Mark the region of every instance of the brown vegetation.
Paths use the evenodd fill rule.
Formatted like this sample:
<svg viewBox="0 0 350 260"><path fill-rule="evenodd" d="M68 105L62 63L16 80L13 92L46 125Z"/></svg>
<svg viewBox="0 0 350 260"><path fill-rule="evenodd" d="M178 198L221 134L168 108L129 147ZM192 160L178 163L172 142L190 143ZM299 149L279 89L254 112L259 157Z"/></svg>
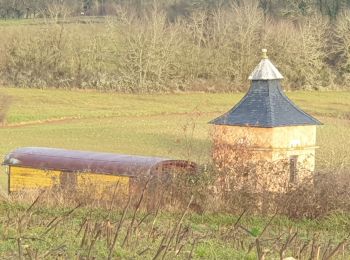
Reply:
<svg viewBox="0 0 350 260"><path fill-rule="evenodd" d="M256 1L250 1L239 5L233 3L229 6L208 10L197 9L188 16L170 22L164 10L157 7L140 15L128 9L118 9L117 16L106 18L104 23L54 23L49 19L47 24L0 27L2 42L0 46L1 59L0 66L1 78L4 84L25 87L50 87L96 89L105 91L142 92L175 91L179 90L230 91L241 90L247 87L247 77L260 59L260 49L264 47L268 48L270 57L285 77L284 86L296 89L322 89L340 87L348 87L349 61L348 17L345 13L333 21L316 13L300 17L296 20L266 17Z"/></svg>
<svg viewBox="0 0 350 260"><path fill-rule="evenodd" d="M350 183L349 168L345 167L339 168L329 168L322 171L312 172L306 167L304 161L298 162L296 175L291 179L289 161L283 159L272 161L258 158L245 142L241 141L233 145L221 144L219 149L214 149L214 155L213 155L215 167L207 172L203 172L201 177L208 180L205 192L201 194L201 198L205 200L200 205L209 205L208 211L226 212L235 214L245 209L257 214L270 214L274 212L293 218L317 218L324 217L335 212L350 212L350 202L349 204L350 193L347 188Z"/></svg>
<svg viewBox="0 0 350 260"><path fill-rule="evenodd" d="M25 190L13 193L9 197L11 201L24 202L33 200L37 195L42 193L41 202L47 206L63 205L72 206L77 204L95 208L116 209L121 210L121 206L131 197L135 200L131 205L137 205L139 201L134 199L142 194L142 202L141 209L154 211L160 206L162 210L173 212L181 211L188 204L188 200L192 197L192 201L189 207L190 210L198 214L218 212L223 213L238 214L244 210L248 211L252 214L268 215L276 213L297 219L304 218L321 218L336 212L350 212L350 192L348 188L350 184L350 178L349 171L345 169L339 172L326 171L314 173L313 178L305 178L297 183L284 183L280 175L286 174L286 163L281 161L281 164L276 164L263 162L244 164L240 164L233 168L229 172L220 170L207 166L201 169L199 173L190 176L181 173L166 182L163 180L151 189L148 183L154 179L144 180L141 189L130 191L129 195L125 193L119 185L108 187L103 194L92 185L88 188L83 190L68 190L64 189L40 190Z"/></svg>
<svg viewBox="0 0 350 260"><path fill-rule="evenodd" d="M21 198L19 192L11 198L12 202L7 202L8 213L0 218L0 222L3 232L0 237L0 241L6 242L13 241L14 247L9 247L6 256L16 259L45 259L45 257L68 257L72 249L68 244L74 243L74 254L86 259L102 253L111 260L117 254L126 250L136 251L139 256L146 255L150 258L157 259L169 259L177 256L181 258L191 258L195 247L203 241L214 238L225 242L231 247L248 255L255 251L259 260L269 256L282 258L291 256L301 259L330 259L331 257L344 255L348 253L348 237L342 238L337 242L324 240L316 234L308 234L306 239L304 232L294 228L279 229L278 233L270 232L274 218L279 214L284 214L289 210L294 213L318 212L322 209L329 209L329 199L325 199L321 189L328 189L330 184L326 181L318 188L318 192L314 193L315 189L299 189L289 195L293 202L294 208L284 200L283 207L271 210L265 225L262 230L256 230L243 222L249 213L257 212L255 207L257 197L248 197L253 194L231 193L231 200L218 205L218 200L212 201L212 196L206 187L206 201L201 201L206 209L233 212L239 216L232 226L224 226L214 233L204 233L199 230L193 230L191 226L186 223L186 219L198 199L198 182L191 189L192 193L176 211L179 213L165 224L161 212L169 209L168 203L162 203L163 197L147 197L147 182L141 192L131 194L127 197L120 200L118 194L113 194L113 199L102 204L96 204L90 200L82 200L82 196L76 196L70 191L53 191L27 193ZM349 195L347 189L349 182L338 185L343 179L331 188L338 191L328 195L335 201L338 194L345 193ZM13 202L18 201L32 203L24 208ZM155 200L155 208L147 208L148 200ZM52 205L56 208L64 206L63 210L47 211ZM96 207L104 207L104 212L95 212ZM61 231L65 239L57 240L57 236ZM278 202L270 196L267 204ZM348 198L342 196L343 202L347 204ZM177 191L181 187L177 183ZM337 205L344 209L345 205ZM44 219L40 214L46 214ZM299 217L311 215L304 214ZM34 236L33 230L37 232Z"/></svg>

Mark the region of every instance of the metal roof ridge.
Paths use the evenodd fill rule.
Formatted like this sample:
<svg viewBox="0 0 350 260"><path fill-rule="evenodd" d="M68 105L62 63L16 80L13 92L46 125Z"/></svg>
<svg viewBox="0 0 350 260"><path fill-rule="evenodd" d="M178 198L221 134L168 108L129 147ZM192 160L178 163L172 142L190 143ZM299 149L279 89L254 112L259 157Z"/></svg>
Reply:
<svg viewBox="0 0 350 260"><path fill-rule="evenodd" d="M149 174L160 165L171 164L178 165L175 167L196 167L197 164L191 161L166 158L152 157L148 157L128 156L128 159L117 154L93 152L88 152L88 155L102 155L102 157L87 157L82 154L74 154L77 150L56 149L58 148L49 149L45 149L45 147L37 147L29 154L25 149L34 149L31 147L22 147L14 150L5 156L3 163L3 165L22 167L26 167L45 170L54 169L62 171L99 173L116 175L131 176L135 176L141 174ZM61 153L54 154L58 150L64 150L68 156ZM38 153L34 153L36 148L40 152ZM41 152L46 150L47 154ZM102 158L104 154L106 157Z"/></svg>
<svg viewBox="0 0 350 260"><path fill-rule="evenodd" d="M269 80L282 79L284 78L280 72L278 70L268 58L267 53L267 49L262 49L262 59L259 63L255 68L248 78L250 80Z"/></svg>
<svg viewBox="0 0 350 260"><path fill-rule="evenodd" d="M268 91L268 109L267 113L269 118L270 125L273 126L274 124L274 115L273 117L274 113L274 106L272 104L272 95L270 93L270 84L267 85Z"/></svg>
<svg viewBox="0 0 350 260"><path fill-rule="evenodd" d="M44 147L29 146L27 147L21 147L17 148L10 153L15 152L18 150L31 149L36 150L34 149L41 150L49 150L61 152L74 152L78 153L82 155L84 154L97 155L108 155L112 156L128 158L128 157L132 157L140 159L149 159L170 160L174 160L166 157L150 156L144 155L124 154L109 152L105 152L85 150L80 150L60 148ZM33 152L29 151L27 152L23 152L23 154L32 155L42 155L48 157L61 157L71 159L81 159L78 156L74 157L63 155L49 155L45 154L37 153L37 151ZM106 161L104 160L94 158L93 160L98 161Z"/></svg>

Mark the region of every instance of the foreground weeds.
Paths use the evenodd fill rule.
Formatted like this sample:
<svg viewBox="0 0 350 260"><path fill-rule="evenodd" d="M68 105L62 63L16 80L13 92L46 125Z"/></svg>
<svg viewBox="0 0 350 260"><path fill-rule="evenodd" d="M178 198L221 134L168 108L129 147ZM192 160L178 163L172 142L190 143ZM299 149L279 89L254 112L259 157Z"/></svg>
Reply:
<svg viewBox="0 0 350 260"><path fill-rule="evenodd" d="M350 231L349 220L345 215L333 215L326 219L315 221L292 221L276 214L258 218L252 216L250 210L244 210L235 216L216 214L197 214L193 212L194 195L188 198L182 206L171 209L158 198L149 198L145 188L142 191L122 200L112 200L103 204L96 204L85 201L64 200L55 198L50 192L42 192L30 199L12 197L0 203L0 258L5 259L173 259L194 259L198 258L213 259L283 259L290 256L300 259L343 259L350 254L348 235ZM149 208L149 200L156 201L155 207Z"/></svg>

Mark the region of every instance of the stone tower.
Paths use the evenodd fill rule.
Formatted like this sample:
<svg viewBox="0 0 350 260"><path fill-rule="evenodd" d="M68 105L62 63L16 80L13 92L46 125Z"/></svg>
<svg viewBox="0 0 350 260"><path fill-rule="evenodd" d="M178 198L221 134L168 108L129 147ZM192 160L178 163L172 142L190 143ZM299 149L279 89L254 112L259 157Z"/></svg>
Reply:
<svg viewBox="0 0 350 260"><path fill-rule="evenodd" d="M283 183L297 183L302 181L307 175L311 176L315 166L316 132L316 126L321 124L318 120L307 114L298 107L286 96L281 88L280 81L284 78L281 74L271 62L266 55L266 49L263 49L263 58L248 78L251 80L251 86L249 90L242 100L226 113L209 122L214 125L213 138L213 159L214 163L222 168L233 166L238 163L237 158L241 157L245 164L264 161L272 163L274 162L283 161L285 172L277 174L272 174L270 167L266 173L265 178L274 178ZM265 180L266 183L273 183L275 180Z"/></svg>

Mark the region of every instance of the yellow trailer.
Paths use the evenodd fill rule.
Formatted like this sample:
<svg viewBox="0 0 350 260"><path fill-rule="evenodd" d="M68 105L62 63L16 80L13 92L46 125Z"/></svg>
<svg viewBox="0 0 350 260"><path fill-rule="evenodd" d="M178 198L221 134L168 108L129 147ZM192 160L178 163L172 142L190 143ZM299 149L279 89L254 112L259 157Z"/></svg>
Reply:
<svg viewBox="0 0 350 260"><path fill-rule="evenodd" d="M149 178L155 179L159 181L163 181L167 179L175 173L182 172L194 173L197 169L196 163L183 160L172 160L164 158L128 155L59 149L55 148L29 147L23 147L15 150L8 154L4 160L3 165L7 166L8 178L8 193L31 189L52 189L57 188L68 189L77 191L84 190L89 190L99 195L112 192L111 187L118 186L118 190L128 193L131 190L139 190L142 184Z"/></svg>

